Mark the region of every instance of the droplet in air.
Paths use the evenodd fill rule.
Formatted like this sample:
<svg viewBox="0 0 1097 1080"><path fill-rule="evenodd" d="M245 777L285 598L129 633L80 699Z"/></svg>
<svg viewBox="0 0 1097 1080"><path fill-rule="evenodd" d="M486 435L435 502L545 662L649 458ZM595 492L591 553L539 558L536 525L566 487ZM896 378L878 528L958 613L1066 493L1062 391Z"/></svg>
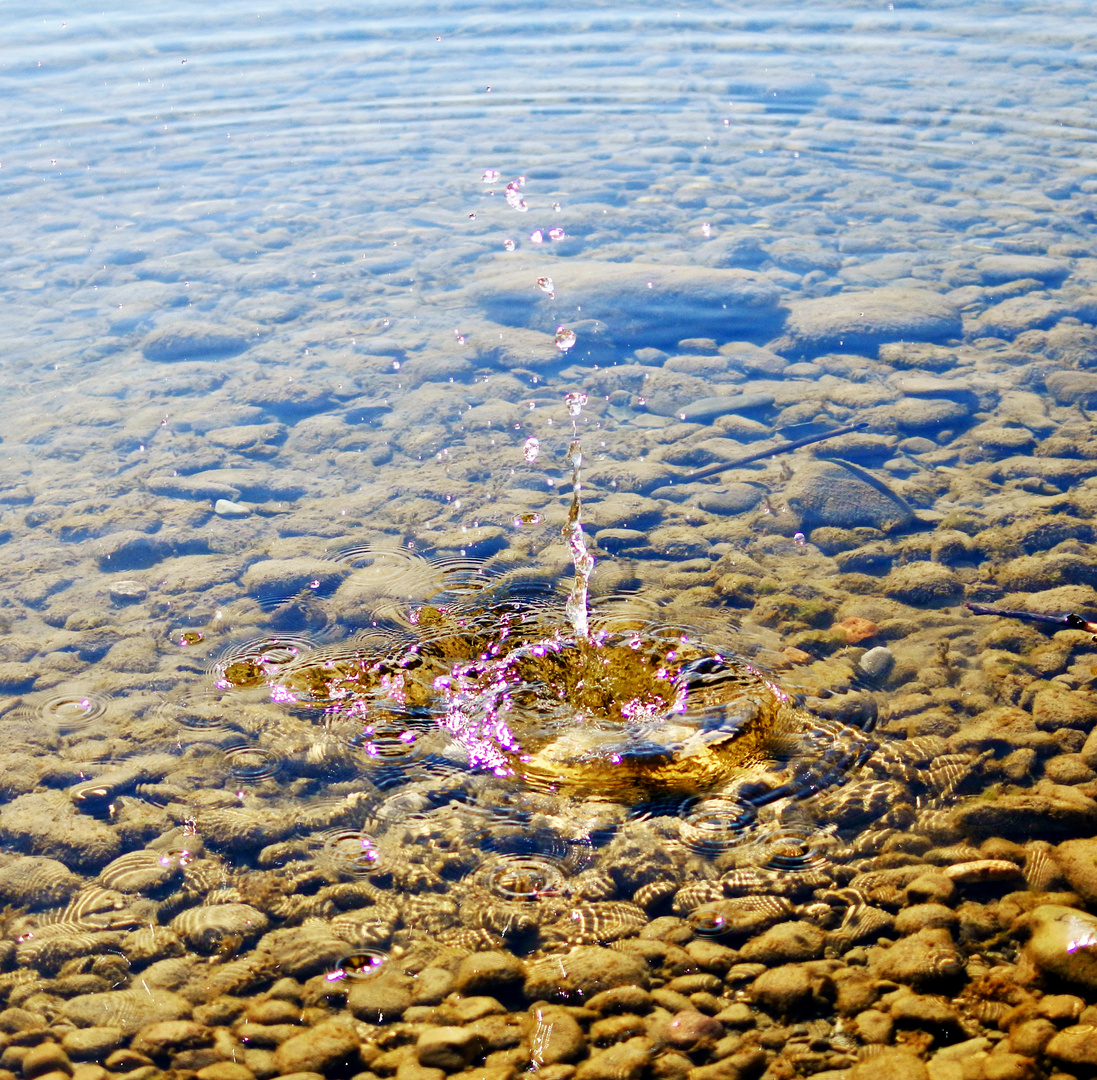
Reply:
<svg viewBox="0 0 1097 1080"><path fill-rule="evenodd" d="M517 188L512 185L508 185L505 196L507 204L519 212L526 212L528 207Z"/></svg>
<svg viewBox="0 0 1097 1080"><path fill-rule="evenodd" d="M532 464L537 458L539 451L539 439L531 435L525 442L523 446L523 455L526 462Z"/></svg>
<svg viewBox="0 0 1097 1080"><path fill-rule="evenodd" d="M701 233L706 239L712 236L712 227L710 222L703 222L700 228Z"/></svg>
<svg viewBox="0 0 1097 1080"><path fill-rule="evenodd" d="M548 294L550 298L555 299L554 284L551 278L542 276L538 278L537 281L538 288L542 291Z"/></svg>
<svg viewBox="0 0 1097 1080"><path fill-rule="evenodd" d="M564 401L566 406L571 417L577 417L581 414L583 406L587 405L588 399L587 395L581 392L570 392L565 394Z"/></svg>
<svg viewBox="0 0 1097 1080"><path fill-rule="evenodd" d="M539 244L543 242L544 238L543 234L541 230L537 230L530 235L530 241L534 243Z"/></svg>
<svg viewBox="0 0 1097 1080"><path fill-rule="evenodd" d="M467 217L471 220L475 220L476 216L475 212L470 212Z"/></svg>
<svg viewBox="0 0 1097 1080"><path fill-rule="evenodd" d="M548 234L551 240L558 240L564 238L566 234L563 228L555 227L549 230Z"/></svg>
<svg viewBox="0 0 1097 1080"><path fill-rule="evenodd" d="M561 206L559 202L555 202L551 205L554 212L560 212Z"/></svg>
<svg viewBox="0 0 1097 1080"><path fill-rule="evenodd" d="M498 181L500 177L499 171L489 168L483 171L481 178L483 183L494 183Z"/></svg>
<svg viewBox="0 0 1097 1080"><path fill-rule="evenodd" d="M806 545L806 538L804 533L800 532L796 532L793 538L797 545L802 546Z"/></svg>
<svg viewBox="0 0 1097 1080"><path fill-rule="evenodd" d="M511 252L515 250L516 246L514 239L508 239L503 240L503 246L506 251Z"/></svg>
<svg viewBox="0 0 1097 1080"><path fill-rule="evenodd" d="M565 352L572 348L577 343L577 338L574 332L563 326L559 326L555 334L554 341L555 345L560 351Z"/></svg>

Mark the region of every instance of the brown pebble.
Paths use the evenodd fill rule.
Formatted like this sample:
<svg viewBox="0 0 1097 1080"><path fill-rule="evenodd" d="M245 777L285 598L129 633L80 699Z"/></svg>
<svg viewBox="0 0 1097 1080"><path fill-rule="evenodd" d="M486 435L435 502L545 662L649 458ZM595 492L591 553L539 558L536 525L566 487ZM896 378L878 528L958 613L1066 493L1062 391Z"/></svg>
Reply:
<svg viewBox="0 0 1097 1080"><path fill-rule="evenodd" d="M72 1075L73 1067L64 1049L56 1043L44 1042L28 1050L22 1060L22 1072L25 1080L30 1080L54 1072L60 1072L68 1076Z"/></svg>
<svg viewBox="0 0 1097 1080"><path fill-rule="evenodd" d="M340 1070L356 1059L360 1040L354 1028L346 1022L330 1021L301 1032L280 1045L274 1055L274 1063L280 1074L284 1075L297 1072L318 1072L322 1074Z"/></svg>
<svg viewBox="0 0 1097 1080"><path fill-rule="evenodd" d="M110 1080L110 1075L107 1070L100 1065L91 1063L82 1063L74 1067L73 1080Z"/></svg>
<svg viewBox="0 0 1097 1080"><path fill-rule="evenodd" d="M890 1016L875 1009L867 1009L858 1014L854 1022L854 1029L862 1041L868 1044L886 1044L891 1042L894 1026L894 1022Z"/></svg>
<svg viewBox="0 0 1097 1080"><path fill-rule="evenodd" d="M1000 859L984 859L954 864L944 868L943 873L956 884L977 884L1016 880L1023 876L1021 867L1011 861Z"/></svg>
<svg viewBox="0 0 1097 1080"><path fill-rule="evenodd" d="M693 1009L677 1012L666 1027L666 1038L669 1044L677 1049L692 1050L714 1042L723 1036L725 1032L723 1025L712 1017Z"/></svg>
<svg viewBox="0 0 1097 1080"><path fill-rule="evenodd" d="M1057 1062L1069 1066L1097 1067L1097 1025L1086 1024L1067 1027L1054 1036L1045 1049L1047 1056Z"/></svg>
<svg viewBox="0 0 1097 1080"><path fill-rule="evenodd" d="M587 1007L604 1015L619 1013L630 1013L643 1015L651 1011L655 1004L650 992L638 986L621 986L597 994L587 1002Z"/></svg>
<svg viewBox="0 0 1097 1080"><path fill-rule="evenodd" d="M876 1054L855 1064L850 1071L848 1080L928 1080L929 1074L925 1064L915 1055L898 1048L886 1047Z"/></svg>
<svg viewBox="0 0 1097 1080"><path fill-rule="evenodd" d="M243 1064L231 1061L222 1061L204 1067L196 1072L197 1080L254 1080L254 1074Z"/></svg>

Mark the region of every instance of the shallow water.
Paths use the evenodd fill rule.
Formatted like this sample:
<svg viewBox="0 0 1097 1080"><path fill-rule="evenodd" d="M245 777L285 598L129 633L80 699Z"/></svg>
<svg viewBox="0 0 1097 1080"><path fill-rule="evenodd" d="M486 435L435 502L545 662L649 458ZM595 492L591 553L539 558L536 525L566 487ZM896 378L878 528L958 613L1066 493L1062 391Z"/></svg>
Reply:
<svg viewBox="0 0 1097 1080"><path fill-rule="evenodd" d="M755 934L790 917L818 928L821 954L903 982L870 948L910 932L890 916L927 897L870 873L948 866L968 978L1025 982L1016 914L1044 896L1083 906L1089 888L1052 845L1093 836L1097 821L1091 634L970 615L963 601L1052 613L1097 612L1094 538L1097 269L1093 248L1092 93L1097 22L1086 5L610 5L376 7L221 6L215 11L6 8L0 62L0 287L4 292L0 416L0 827L6 1005L82 1026L138 1028L219 994L261 994L281 975L346 983L397 963L451 967L470 950L508 950L534 964L575 947L669 934L733 944L749 967ZM583 533L594 557L588 641L570 565L583 550L569 522L574 439L582 444ZM742 971L694 1007L714 1013L736 998L773 1013ZM100 998L155 970L161 1013ZM847 1066L857 1056L838 1037L803 1073ZM748 463L733 463L834 428L842 435ZM960 995L952 969L911 983ZM249 1046L248 1068L261 1080L278 1069ZM989 1006L964 1031L996 1039ZM220 976L184 967L209 954Z"/></svg>

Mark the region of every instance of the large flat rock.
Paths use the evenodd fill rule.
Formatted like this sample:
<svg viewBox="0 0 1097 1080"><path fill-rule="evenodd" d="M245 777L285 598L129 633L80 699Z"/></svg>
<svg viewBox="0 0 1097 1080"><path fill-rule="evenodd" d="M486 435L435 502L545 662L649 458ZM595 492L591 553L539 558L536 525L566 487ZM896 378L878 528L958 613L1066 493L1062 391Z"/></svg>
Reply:
<svg viewBox="0 0 1097 1080"><path fill-rule="evenodd" d="M783 337L769 346L783 355L808 357L834 352L874 355L879 346L891 342L941 342L961 335L962 325L959 311L948 299L929 289L896 286L892 287L844 292L832 296L792 301Z"/></svg>
<svg viewBox="0 0 1097 1080"><path fill-rule="evenodd" d="M621 263L587 260L558 260L520 263L516 260L497 272L481 275L468 291L468 296L495 322L553 333L556 327L588 320L601 322L604 336L618 345L630 347L673 345L688 337L709 337L719 341L768 339L782 327L784 311L779 305L778 289L763 276L746 270L643 263ZM554 298L538 287L538 277L550 277L554 288Z"/></svg>

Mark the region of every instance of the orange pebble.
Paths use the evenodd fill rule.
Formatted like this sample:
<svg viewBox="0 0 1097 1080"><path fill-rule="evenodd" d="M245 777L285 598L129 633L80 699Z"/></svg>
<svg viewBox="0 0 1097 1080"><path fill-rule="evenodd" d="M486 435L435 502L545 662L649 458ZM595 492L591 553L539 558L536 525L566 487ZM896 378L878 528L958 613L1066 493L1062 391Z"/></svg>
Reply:
<svg viewBox="0 0 1097 1080"><path fill-rule="evenodd" d="M851 617L837 624L837 629L841 631L849 644L855 644L872 637L878 633L878 626L870 620L857 617Z"/></svg>

